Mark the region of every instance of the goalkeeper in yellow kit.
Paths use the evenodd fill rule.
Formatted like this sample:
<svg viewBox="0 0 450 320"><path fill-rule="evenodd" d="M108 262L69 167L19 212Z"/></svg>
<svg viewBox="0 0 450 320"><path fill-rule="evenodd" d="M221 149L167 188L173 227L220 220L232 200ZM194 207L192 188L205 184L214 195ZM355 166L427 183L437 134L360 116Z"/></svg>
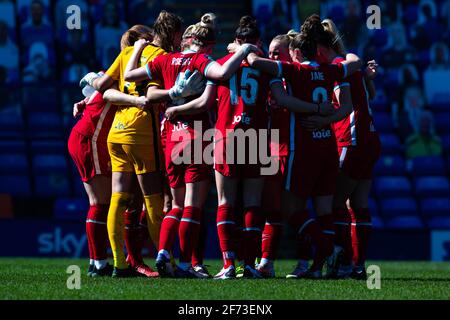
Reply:
<svg viewBox="0 0 450 320"><path fill-rule="evenodd" d="M114 258L114 266L113 277L127 277L135 274L134 270L127 264L123 250L124 232L124 222L123 213L132 199L131 185L134 173L136 174L143 194L146 207L149 233L156 247L158 247L160 226L163 216L162 177L161 172L164 163L161 158L159 131L159 112L151 107L144 110L136 106L121 106L117 111L108 138L108 147L111 158L112 172L112 194L107 223L109 237ZM162 11L156 20L154 26L154 39L142 52L139 65L144 65L158 56L174 50L181 44L181 18L171 13ZM127 47L119 55L103 77L97 78L90 73L82 79L100 91L109 87L114 81L118 81L119 91L138 97L144 98L147 87L161 85L157 82L143 83L138 84L124 81L124 72L128 61L135 48Z"/></svg>

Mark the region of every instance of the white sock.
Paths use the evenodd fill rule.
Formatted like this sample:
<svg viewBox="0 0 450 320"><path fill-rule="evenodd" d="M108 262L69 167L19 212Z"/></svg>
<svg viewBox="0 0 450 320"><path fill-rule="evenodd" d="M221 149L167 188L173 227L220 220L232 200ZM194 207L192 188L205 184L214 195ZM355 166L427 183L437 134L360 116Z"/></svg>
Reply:
<svg viewBox="0 0 450 320"><path fill-rule="evenodd" d="M273 262L272 261L266 258L261 258L260 264L258 265L263 266L269 265Z"/></svg>
<svg viewBox="0 0 450 320"><path fill-rule="evenodd" d="M94 261L96 261L94 259L90 259L90 263L88 264L93 265L94 265Z"/></svg>
<svg viewBox="0 0 450 320"><path fill-rule="evenodd" d="M95 267L98 269L102 269L107 265L107 261L106 259L104 260L95 260Z"/></svg>
<svg viewBox="0 0 450 320"><path fill-rule="evenodd" d="M178 265L178 267L184 271L187 271L190 266L190 263L184 262L180 262Z"/></svg>
<svg viewBox="0 0 450 320"><path fill-rule="evenodd" d="M159 250L158 255L163 255L168 259L170 259L170 255L168 251L164 249L160 249L162 250Z"/></svg>

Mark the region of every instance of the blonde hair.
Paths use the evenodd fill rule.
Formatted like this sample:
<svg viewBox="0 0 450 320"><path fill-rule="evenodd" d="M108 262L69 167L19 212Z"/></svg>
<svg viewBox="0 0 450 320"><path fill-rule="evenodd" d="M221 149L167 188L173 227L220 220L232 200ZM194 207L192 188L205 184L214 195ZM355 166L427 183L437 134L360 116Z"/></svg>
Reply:
<svg viewBox="0 0 450 320"><path fill-rule="evenodd" d="M340 55L344 56L346 53L346 49L341 36L334 22L330 19L324 19L322 22L322 26L324 27L325 31L330 33L333 37L333 41L332 46L333 50Z"/></svg>
<svg viewBox="0 0 450 320"><path fill-rule="evenodd" d="M191 31L191 37L194 38L192 43L199 46L203 47L207 45L214 44L216 43L216 24L217 18L214 13L205 13L201 18L200 22L194 25Z"/></svg>

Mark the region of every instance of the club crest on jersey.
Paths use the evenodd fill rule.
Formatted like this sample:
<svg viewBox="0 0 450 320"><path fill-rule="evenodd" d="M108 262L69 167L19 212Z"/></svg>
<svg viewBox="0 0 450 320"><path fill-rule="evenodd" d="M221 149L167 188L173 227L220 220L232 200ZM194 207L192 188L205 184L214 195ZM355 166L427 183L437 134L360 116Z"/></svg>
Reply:
<svg viewBox="0 0 450 320"><path fill-rule="evenodd" d="M326 139L331 138L331 130L329 129L324 129L320 130L314 131L312 133L313 139Z"/></svg>
<svg viewBox="0 0 450 320"><path fill-rule="evenodd" d="M312 71L311 74L311 80L314 81L325 81L323 72L317 71Z"/></svg>
<svg viewBox="0 0 450 320"><path fill-rule="evenodd" d="M249 116L247 116L245 112L240 115L236 115L233 117L233 121L232 124L242 123L248 125L250 125L251 119Z"/></svg>

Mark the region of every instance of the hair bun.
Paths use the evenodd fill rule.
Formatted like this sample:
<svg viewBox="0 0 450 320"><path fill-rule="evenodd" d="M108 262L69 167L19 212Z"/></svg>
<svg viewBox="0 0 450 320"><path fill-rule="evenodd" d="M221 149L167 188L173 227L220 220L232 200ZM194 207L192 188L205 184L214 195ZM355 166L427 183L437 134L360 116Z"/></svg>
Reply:
<svg viewBox="0 0 450 320"><path fill-rule="evenodd" d="M244 16L240 19L239 26L241 28L257 28L257 20L252 17L248 15L247 15L245 16Z"/></svg>
<svg viewBox="0 0 450 320"><path fill-rule="evenodd" d="M205 13L201 18L200 22L200 26L203 27L215 29L216 25L216 20L217 18L215 14L213 13Z"/></svg>

